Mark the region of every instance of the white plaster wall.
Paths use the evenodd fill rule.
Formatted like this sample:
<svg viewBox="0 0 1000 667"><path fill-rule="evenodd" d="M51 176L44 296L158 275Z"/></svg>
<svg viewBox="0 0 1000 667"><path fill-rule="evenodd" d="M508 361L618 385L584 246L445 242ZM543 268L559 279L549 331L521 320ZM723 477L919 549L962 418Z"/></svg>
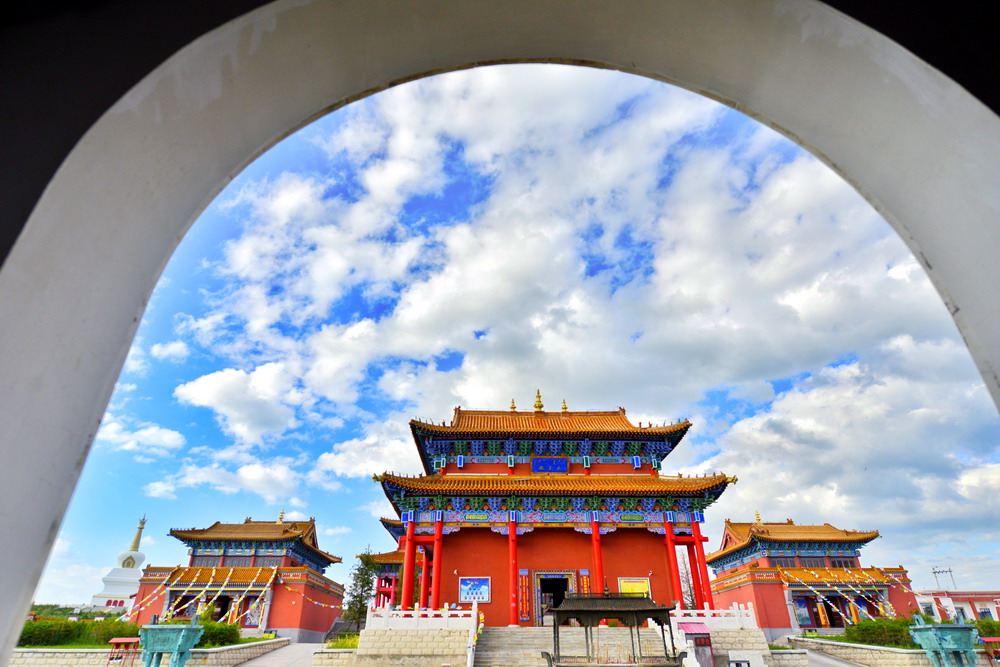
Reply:
<svg viewBox="0 0 1000 667"><path fill-rule="evenodd" d="M0 665L6 661L120 368L156 279L189 225L235 173L280 138L327 111L366 94L420 75L492 62L517 61L586 62L673 82L723 101L786 133L844 175L893 225L921 261L951 311L995 400L1000 396L1000 302L992 292L1000 282L1000 235L996 222L1000 201L1000 119L965 91L888 40L814 0L505 0L436 0L280 0L220 27L178 52L121 99L81 140L53 178L0 271L0 446L19 455L0 468L0 528L19 536L0 583Z"/></svg>

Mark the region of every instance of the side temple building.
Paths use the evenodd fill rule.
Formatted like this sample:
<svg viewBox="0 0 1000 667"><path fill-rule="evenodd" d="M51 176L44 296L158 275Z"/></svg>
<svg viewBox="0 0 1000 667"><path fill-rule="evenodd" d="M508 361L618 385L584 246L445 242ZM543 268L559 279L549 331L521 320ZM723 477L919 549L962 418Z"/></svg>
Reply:
<svg viewBox="0 0 1000 667"><path fill-rule="evenodd" d="M863 619L891 616L908 617L918 609L907 571L901 567L893 568L861 567L859 560L861 547L879 537L878 531L843 530L830 525L798 525L791 520L781 523L761 522L759 515L753 523L737 523L726 520L721 547L706 558L717 575L710 585L716 604L723 608L735 602L754 604L759 624L770 639L804 629L840 628Z"/></svg>
<svg viewBox="0 0 1000 667"><path fill-rule="evenodd" d="M398 551L376 555L384 570L378 581L379 600L402 605L438 608L444 603L477 601L488 625L542 625L545 609L560 602L567 593L643 592L662 604L682 600L678 547L687 551L697 606L712 604L701 529L705 511L735 479L722 474L687 477L662 475L662 463L691 427L689 421L660 425L632 425L624 410L573 412L563 402L562 411L545 411L539 394L532 411L517 411L512 400L510 411L475 411L456 408L450 424L414 420L409 424L425 471L416 477L387 473L375 477L401 518L382 522L398 541Z"/></svg>
<svg viewBox="0 0 1000 667"><path fill-rule="evenodd" d="M173 529L169 533L189 547L189 565L174 567L147 567L143 573L131 619L141 625L149 623L155 613L160 619L187 618L209 607L214 609L214 620L236 623L249 635L268 630L294 641L320 642L340 614L344 590L342 585L324 576L325 568L342 560L319 549L314 520L285 521L282 516L276 521L257 521L247 518L244 523L226 524L217 522L205 529Z"/></svg>

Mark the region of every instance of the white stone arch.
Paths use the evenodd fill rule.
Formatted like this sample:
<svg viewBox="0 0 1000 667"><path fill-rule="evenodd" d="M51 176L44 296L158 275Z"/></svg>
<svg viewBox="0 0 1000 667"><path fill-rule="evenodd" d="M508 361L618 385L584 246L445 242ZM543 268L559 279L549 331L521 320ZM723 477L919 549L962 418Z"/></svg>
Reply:
<svg viewBox="0 0 1000 667"><path fill-rule="evenodd" d="M0 663L6 660L149 295L163 267L191 223L234 174L283 136L334 108L394 84L433 73L497 62L564 62L608 67L674 83L724 102L781 131L817 155L857 188L895 228L927 271L955 319L995 401L1000 397L1000 302L992 292L1000 282L1000 236L996 220L1000 205L1000 118L948 78L871 29L814 0L438 0L434 2L279 0L223 25L174 54L123 97L90 128L53 177L0 271L0 439L19 455L0 466L0 526L15 542L0 582L0 627L5 631Z"/></svg>

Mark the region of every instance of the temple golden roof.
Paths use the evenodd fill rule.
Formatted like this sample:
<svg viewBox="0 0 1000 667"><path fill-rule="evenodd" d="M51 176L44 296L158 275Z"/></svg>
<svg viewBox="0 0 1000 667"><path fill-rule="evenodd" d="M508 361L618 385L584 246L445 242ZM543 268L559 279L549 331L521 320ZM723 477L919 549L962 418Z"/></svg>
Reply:
<svg viewBox="0 0 1000 667"><path fill-rule="evenodd" d="M662 426L635 426L627 419L624 407L614 411L570 411L566 410L555 412L537 411L494 411L464 410L456 406L451 425L437 424L416 420L410 422L411 428L438 434L456 435L482 433L600 433L626 435L663 434L686 431L691 425L688 420Z"/></svg>
<svg viewBox="0 0 1000 667"><path fill-rule="evenodd" d="M529 475L460 475L454 474L411 477L386 473L375 477L376 481L396 486L410 491L432 495L511 495L558 495L581 494L654 496L659 495L694 494L736 482L736 478L721 474L686 477L676 476L630 475L557 475L549 476Z"/></svg>
<svg viewBox="0 0 1000 667"><path fill-rule="evenodd" d="M334 563L341 563L341 558L327 553L318 548L316 536L315 519L301 521L285 521L281 518L277 521L256 521L248 518L242 523L230 524L217 522L205 529L171 529L168 534L183 541L194 540L214 540L279 541L301 539L303 546Z"/></svg>
<svg viewBox="0 0 1000 667"><path fill-rule="evenodd" d="M820 525L797 525L790 519L780 523L761 522L735 523L727 519L724 526L723 547L717 551L706 556L706 561L711 562L727 554L746 547L755 539L763 541L840 542L867 542L879 537L878 531L859 531L839 529L828 523Z"/></svg>
<svg viewBox="0 0 1000 667"><path fill-rule="evenodd" d="M403 563L405 553L402 549L394 551L376 554L371 554L372 558L376 563L383 564L399 564Z"/></svg>
<svg viewBox="0 0 1000 667"><path fill-rule="evenodd" d="M888 584L895 583L895 580L887 576L877 568L800 568L776 568L782 579L788 583L825 584L848 583L853 585L862 584Z"/></svg>

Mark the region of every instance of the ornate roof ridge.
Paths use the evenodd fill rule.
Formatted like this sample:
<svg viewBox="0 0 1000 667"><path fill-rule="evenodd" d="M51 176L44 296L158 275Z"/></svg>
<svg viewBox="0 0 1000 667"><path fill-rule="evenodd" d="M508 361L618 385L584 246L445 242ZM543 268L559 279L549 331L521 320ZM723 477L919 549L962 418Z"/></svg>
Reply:
<svg viewBox="0 0 1000 667"><path fill-rule="evenodd" d="M428 421L415 418L410 421L411 429L417 428L440 433L502 432L507 433L550 432L663 434L686 430L692 424L686 419L654 427L651 423L646 426L632 424L628 419L624 408L602 411L577 411L561 410L557 411L475 410L463 410L459 405L455 410L451 423Z"/></svg>
<svg viewBox="0 0 1000 667"><path fill-rule="evenodd" d="M724 527L724 535L729 535L735 542L729 546L706 555L706 562L713 562L726 555L747 547L753 540L775 542L857 542L866 543L881 536L877 530L871 531L863 531L840 529L827 522L822 524L796 524L790 518L783 522L736 522L726 519Z"/></svg>

